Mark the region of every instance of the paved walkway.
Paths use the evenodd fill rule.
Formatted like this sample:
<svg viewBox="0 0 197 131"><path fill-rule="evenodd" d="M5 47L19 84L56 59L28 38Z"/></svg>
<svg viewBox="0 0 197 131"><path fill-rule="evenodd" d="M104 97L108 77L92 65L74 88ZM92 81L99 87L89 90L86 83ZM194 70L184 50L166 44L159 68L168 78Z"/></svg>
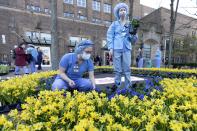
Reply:
<svg viewBox="0 0 197 131"><path fill-rule="evenodd" d="M112 73L95 73L95 81L97 85L109 85L114 83L114 74ZM10 73L4 76L0 76L0 80L4 80L9 79L13 77L17 77L14 75L14 72L10 72ZM140 82L145 81L145 79L133 76L131 76L131 81L134 82ZM50 71L50 68L43 68L43 70L39 70L38 72L45 71ZM124 78L122 76L122 82L124 82Z"/></svg>
<svg viewBox="0 0 197 131"><path fill-rule="evenodd" d="M0 76L0 80L4 80L9 79L13 77L16 77L14 73L15 72L9 72L11 73L6 74L8 75ZM39 70L36 72L49 71L50 69L51 68L44 67L43 66L43 70ZM21 70L21 72L22 72L22 71Z"/></svg>

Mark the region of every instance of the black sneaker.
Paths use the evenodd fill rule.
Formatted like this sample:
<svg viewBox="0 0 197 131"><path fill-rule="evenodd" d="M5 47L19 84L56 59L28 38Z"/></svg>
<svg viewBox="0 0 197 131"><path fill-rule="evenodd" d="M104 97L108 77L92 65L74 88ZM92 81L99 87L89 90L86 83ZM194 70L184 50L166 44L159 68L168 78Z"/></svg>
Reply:
<svg viewBox="0 0 197 131"><path fill-rule="evenodd" d="M111 88L112 92L115 92L116 91L118 87L115 85L114 84Z"/></svg>

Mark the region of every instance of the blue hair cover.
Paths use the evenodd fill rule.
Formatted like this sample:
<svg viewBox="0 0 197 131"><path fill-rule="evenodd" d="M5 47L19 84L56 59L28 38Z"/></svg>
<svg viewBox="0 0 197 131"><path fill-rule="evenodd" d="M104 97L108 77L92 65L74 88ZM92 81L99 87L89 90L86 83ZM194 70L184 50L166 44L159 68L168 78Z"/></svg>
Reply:
<svg viewBox="0 0 197 131"><path fill-rule="evenodd" d="M125 8L126 10L126 16L128 16L129 10L128 5L125 3L118 3L114 8L114 15L118 21L120 19L119 12L119 11L121 8Z"/></svg>
<svg viewBox="0 0 197 131"><path fill-rule="evenodd" d="M81 41L78 45L76 45L75 49L75 53L79 54L83 52L84 49L88 47L92 47L93 46L93 42L90 40L85 40Z"/></svg>

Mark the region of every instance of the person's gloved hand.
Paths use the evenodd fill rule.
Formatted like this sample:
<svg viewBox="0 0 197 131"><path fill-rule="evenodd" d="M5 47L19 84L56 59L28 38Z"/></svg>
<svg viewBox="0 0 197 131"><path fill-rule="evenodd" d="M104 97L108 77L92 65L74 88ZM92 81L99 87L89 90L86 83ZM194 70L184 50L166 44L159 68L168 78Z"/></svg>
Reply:
<svg viewBox="0 0 197 131"><path fill-rule="evenodd" d="M137 28L133 28L133 30L129 32L131 35L136 35L137 33Z"/></svg>
<svg viewBox="0 0 197 131"><path fill-rule="evenodd" d="M72 80L71 79L68 83L70 87L74 87L75 86L75 82Z"/></svg>
<svg viewBox="0 0 197 131"><path fill-rule="evenodd" d="M111 57L113 54L113 49L110 49L109 54Z"/></svg>

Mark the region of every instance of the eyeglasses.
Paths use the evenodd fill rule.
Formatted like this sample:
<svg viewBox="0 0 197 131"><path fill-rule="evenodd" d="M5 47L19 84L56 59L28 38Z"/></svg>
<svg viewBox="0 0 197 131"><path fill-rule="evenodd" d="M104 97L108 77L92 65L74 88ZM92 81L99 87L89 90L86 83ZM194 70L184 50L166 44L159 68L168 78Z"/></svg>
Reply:
<svg viewBox="0 0 197 131"><path fill-rule="evenodd" d="M87 53L87 54L91 54L93 52L91 51L83 51Z"/></svg>

